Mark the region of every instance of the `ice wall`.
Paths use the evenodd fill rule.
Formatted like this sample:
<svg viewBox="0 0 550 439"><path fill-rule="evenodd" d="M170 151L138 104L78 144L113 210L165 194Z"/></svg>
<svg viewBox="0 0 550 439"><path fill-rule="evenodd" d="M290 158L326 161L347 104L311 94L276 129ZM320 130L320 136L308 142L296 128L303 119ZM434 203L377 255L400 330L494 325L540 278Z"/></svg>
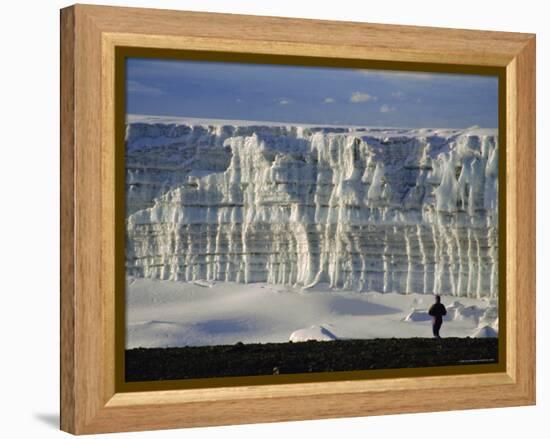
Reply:
<svg viewBox="0 0 550 439"><path fill-rule="evenodd" d="M126 136L127 230L127 273L134 276L185 281L202 279L223 281L280 283L307 287L324 281L335 288L362 291L436 293L473 297L496 296L498 289L498 152L496 130L400 130L254 125L139 123L128 123Z"/></svg>

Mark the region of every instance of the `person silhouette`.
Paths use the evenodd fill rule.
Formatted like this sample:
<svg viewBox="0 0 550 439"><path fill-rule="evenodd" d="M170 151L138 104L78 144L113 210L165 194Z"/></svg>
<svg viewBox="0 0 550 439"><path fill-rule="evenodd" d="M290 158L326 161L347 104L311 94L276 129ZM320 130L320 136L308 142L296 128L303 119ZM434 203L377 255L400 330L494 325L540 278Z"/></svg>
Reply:
<svg viewBox="0 0 550 439"><path fill-rule="evenodd" d="M433 336L436 338L441 338L439 332L443 322L443 318L447 313L445 306L441 302L441 298L439 294L435 296L436 303L431 306L428 313L432 318L432 326Z"/></svg>

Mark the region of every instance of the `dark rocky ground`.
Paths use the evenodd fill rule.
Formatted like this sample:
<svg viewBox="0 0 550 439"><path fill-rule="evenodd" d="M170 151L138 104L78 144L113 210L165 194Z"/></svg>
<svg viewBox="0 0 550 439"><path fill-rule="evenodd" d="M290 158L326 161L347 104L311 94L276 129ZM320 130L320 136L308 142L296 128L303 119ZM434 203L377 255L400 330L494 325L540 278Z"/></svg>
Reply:
<svg viewBox="0 0 550 439"><path fill-rule="evenodd" d="M172 348L140 348L127 350L125 356L127 382L215 377L244 376L318 372L384 369L495 363L498 358L498 339L445 338L440 340L423 338L399 339L345 340L321 342L249 344L238 343L234 345Z"/></svg>

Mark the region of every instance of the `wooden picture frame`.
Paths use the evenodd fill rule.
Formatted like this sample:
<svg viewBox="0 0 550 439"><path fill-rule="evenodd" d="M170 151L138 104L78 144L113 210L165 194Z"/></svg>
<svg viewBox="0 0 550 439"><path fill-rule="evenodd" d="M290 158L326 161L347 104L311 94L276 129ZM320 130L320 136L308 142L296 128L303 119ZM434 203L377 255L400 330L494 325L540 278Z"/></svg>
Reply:
<svg viewBox="0 0 550 439"><path fill-rule="evenodd" d="M81 5L61 10L61 430L77 434L371 415L535 404L535 35L525 34L325 21ZM484 373L455 374L441 373L427 376L379 377L356 380L325 381L126 392L117 387L115 296L116 281L115 260L117 235L115 225L116 184L115 159L115 96L116 92L115 55L118 47L149 48L212 52L228 55L238 52L266 56L318 57L329 61L342 59L408 63L419 65L451 65L501 69L505 102L505 149L506 257L502 266L506 271L505 342L506 360L503 369Z"/></svg>

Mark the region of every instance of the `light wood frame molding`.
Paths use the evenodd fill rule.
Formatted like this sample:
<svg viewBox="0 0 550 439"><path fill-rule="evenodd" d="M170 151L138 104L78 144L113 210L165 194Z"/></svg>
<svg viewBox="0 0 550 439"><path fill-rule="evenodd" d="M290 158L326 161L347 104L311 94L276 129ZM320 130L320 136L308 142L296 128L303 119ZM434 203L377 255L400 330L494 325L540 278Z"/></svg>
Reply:
<svg viewBox="0 0 550 439"><path fill-rule="evenodd" d="M280 18L82 5L77 5L61 10L61 429L76 434L371 415L535 404L535 35L526 34ZM232 387L120 393L115 392L114 355L114 184L114 55L116 46L145 47L284 55L502 67L506 72L506 324L506 371L496 373Z"/></svg>

